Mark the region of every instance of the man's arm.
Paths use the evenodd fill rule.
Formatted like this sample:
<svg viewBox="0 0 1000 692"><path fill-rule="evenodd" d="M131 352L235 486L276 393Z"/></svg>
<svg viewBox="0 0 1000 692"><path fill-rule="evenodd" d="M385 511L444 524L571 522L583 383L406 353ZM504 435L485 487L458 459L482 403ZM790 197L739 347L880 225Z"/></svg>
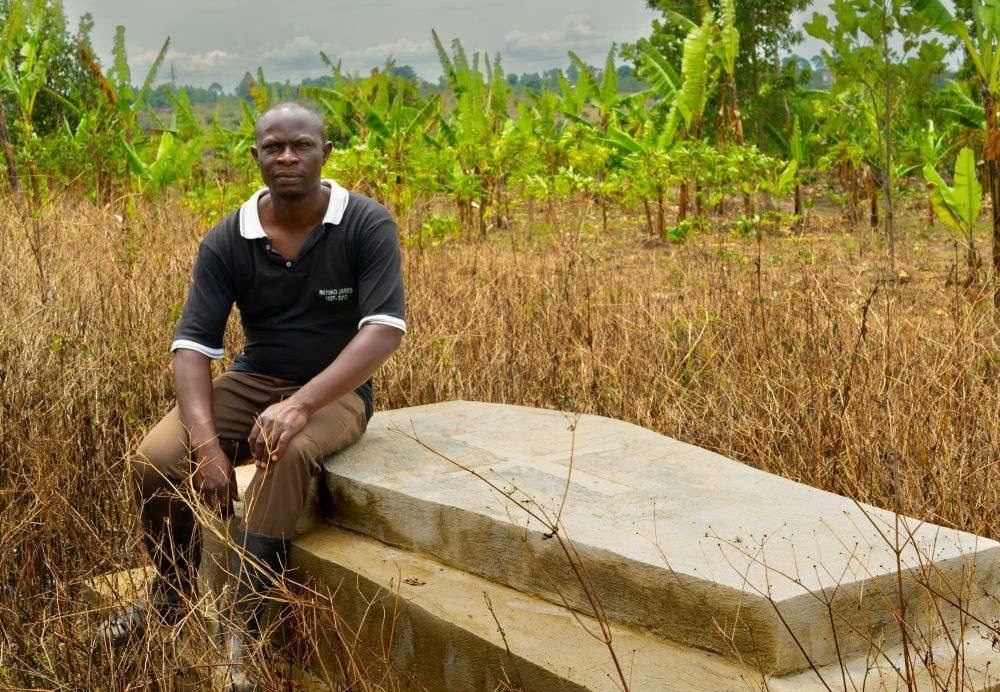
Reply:
<svg viewBox="0 0 1000 692"><path fill-rule="evenodd" d="M185 348L174 350L173 361L176 393L181 420L188 432L190 445L196 466L194 477L194 484L207 502L218 507L224 518L232 512L232 501L238 500L238 491L235 484L230 485L231 462L219 444L212 412L212 378L209 358L198 351Z"/></svg>
<svg viewBox="0 0 1000 692"><path fill-rule="evenodd" d="M306 424L315 411L347 394L366 382L400 345L404 333L399 329L382 324L370 323L363 326L332 363L314 377L287 400L271 406L260 415L248 438L253 458L258 467L280 460L289 442Z"/></svg>

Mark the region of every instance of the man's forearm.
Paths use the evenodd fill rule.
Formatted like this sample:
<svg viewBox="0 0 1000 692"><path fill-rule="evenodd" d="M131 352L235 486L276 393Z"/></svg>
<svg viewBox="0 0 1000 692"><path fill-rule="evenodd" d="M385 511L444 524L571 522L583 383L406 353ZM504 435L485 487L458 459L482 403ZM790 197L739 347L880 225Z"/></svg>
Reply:
<svg viewBox="0 0 1000 692"><path fill-rule="evenodd" d="M196 449L215 440L216 436L215 422L212 412L212 381L210 359L201 353L188 349L179 349L174 352L173 364L177 399L181 420L188 432L192 449Z"/></svg>
<svg viewBox="0 0 1000 692"><path fill-rule="evenodd" d="M303 406L310 415L317 410L352 391L368 380L400 345L403 334L399 329L382 324L367 324L359 331L332 363L303 386L289 401Z"/></svg>

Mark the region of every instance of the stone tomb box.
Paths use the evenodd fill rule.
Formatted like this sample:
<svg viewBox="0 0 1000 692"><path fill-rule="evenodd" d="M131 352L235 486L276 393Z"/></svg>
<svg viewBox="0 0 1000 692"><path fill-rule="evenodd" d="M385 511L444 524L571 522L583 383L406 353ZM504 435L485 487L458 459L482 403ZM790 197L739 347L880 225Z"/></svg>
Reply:
<svg viewBox="0 0 1000 692"><path fill-rule="evenodd" d="M321 480L332 523L536 597L593 614L591 589L609 621L658 638L712 652L772 675L784 675L887 649L902 642L898 607L903 603L913 636L933 636L932 628L957 623L961 615L950 600L988 623L997 619L1000 545L977 536L923 523L788 480L630 424L606 418L505 405L456 401L378 413L361 442L328 460Z"/></svg>

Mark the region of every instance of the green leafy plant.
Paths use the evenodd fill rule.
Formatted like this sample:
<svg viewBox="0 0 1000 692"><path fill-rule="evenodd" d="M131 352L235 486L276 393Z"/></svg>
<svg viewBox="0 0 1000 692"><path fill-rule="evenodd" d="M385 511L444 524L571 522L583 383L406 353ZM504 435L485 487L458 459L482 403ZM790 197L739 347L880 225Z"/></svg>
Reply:
<svg viewBox="0 0 1000 692"><path fill-rule="evenodd" d="M796 115L793 119L792 131L790 137L786 138L781 132L770 123L766 123L764 127L779 146L782 153L789 159L778 183L777 188L780 195L790 188L794 189L794 214L800 217L803 213L803 204L801 184L802 172L810 157L811 141L816 129L815 122L810 123L809 128L803 129L800 116Z"/></svg>
<svg viewBox="0 0 1000 692"><path fill-rule="evenodd" d="M45 193L44 181L37 168L38 155L41 150L34 124L34 110L39 96L46 88L51 64L58 48L57 38L63 32L63 16L60 7L44 0L22 0L9 3L3 32L0 36L0 95L9 94L17 108L17 117L14 124L21 146L21 158L27 170L32 201L35 206L43 204ZM6 156L11 157L11 145L7 131L6 119L3 115L1 132ZM16 176L13 163L8 157L8 171L12 185L16 187ZM75 109L75 105L67 101L66 106Z"/></svg>
<svg viewBox="0 0 1000 692"><path fill-rule="evenodd" d="M924 166L923 173L928 184L934 211L944 224L961 235L966 245L968 267L971 274L977 272L979 260L974 238L974 224L979 215L982 204L983 191L977 176L975 154L970 148L962 148L957 157L954 172L954 184L950 187L939 174L933 165L929 163Z"/></svg>
<svg viewBox="0 0 1000 692"><path fill-rule="evenodd" d="M998 101L1000 97L1000 18L1000 0L971 0L973 22L971 27L964 21L956 16L939 0L910 0L910 5L925 18L936 30L959 39L973 67L975 81L979 89L985 118L986 144L984 158L988 179L989 192L992 203L992 258L994 282L994 306L1000 311L1000 126L997 115Z"/></svg>

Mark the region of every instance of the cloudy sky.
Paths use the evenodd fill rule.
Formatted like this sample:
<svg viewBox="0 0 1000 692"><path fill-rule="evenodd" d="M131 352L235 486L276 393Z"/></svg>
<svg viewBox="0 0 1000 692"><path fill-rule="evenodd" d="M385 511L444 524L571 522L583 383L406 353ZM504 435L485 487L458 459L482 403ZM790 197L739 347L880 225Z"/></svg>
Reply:
<svg viewBox="0 0 1000 692"><path fill-rule="evenodd" d="M567 50L574 50L590 63L601 64L612 42L633 41L648 34L654 14L646 9L644 0L459 0L287 0L283 2L256 0L175 0L171 2L108 0L63 0L68 21L74 28L81 13L90 12L95 22L93 38L95 48L107 64L116 24L126 26L126 43L135 80L142 78L167 36L172 42L160 79L168 79L172 62L178 83L205 86L217 81L229 92L247 71L262 65L268 80L291 81L328 72L317 54L322 50L350 71L366 71L392 55L399 64L410 64L424 78L434 80L441 73L430 35L433 27L446 44L459 37L468 52L500 52L505 71L518 73L568 65Z"/></svg>

